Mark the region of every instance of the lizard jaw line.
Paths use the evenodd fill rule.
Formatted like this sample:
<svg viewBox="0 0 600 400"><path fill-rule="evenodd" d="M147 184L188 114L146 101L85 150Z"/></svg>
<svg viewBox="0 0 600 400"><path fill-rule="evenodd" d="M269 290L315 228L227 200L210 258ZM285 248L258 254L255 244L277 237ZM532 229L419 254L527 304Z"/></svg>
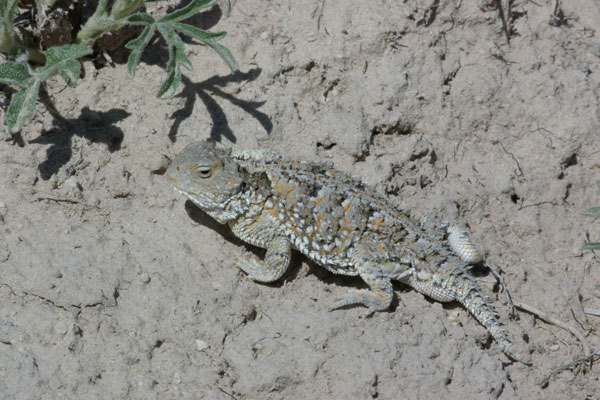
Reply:
<svg viewBox="0 0 600 400"><path fill-rule="evenodd" d="M184 195L189 198L193 197L187 192L178 188L174 187L173 186L174 190L175 190L180 193Z"/></svg>

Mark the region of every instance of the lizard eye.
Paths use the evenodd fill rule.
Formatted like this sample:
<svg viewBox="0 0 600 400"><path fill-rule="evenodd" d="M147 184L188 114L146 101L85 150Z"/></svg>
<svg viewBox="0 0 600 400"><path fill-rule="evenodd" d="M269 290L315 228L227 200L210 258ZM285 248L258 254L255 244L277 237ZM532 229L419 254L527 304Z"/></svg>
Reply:
<svg viewBox="0 0 600 400"><path fill-rule="evenodd" d="M195 171L200 177L206 179L206 178L210 178L212 174L212 170L210 167L204 166L200 166L196 168Z"/></svg>

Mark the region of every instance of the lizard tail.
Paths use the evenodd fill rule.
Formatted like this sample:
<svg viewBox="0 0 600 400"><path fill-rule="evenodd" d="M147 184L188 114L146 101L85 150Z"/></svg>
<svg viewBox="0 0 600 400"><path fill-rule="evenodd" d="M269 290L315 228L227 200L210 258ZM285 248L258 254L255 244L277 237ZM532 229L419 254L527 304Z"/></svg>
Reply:
<svg viewBox="0 0 600 400"><path fill-rule="evenodd" d="M416 273L410 276L407 283L418 291L440 302L448 302L456 300L468 310L489 332L505 354L511 359L528 365L532 364L528 358L521 355L515 350L501 321L499 315L489 300L483 293L480 287L466 271L463 264L446 263L434 273Z"/></svg>

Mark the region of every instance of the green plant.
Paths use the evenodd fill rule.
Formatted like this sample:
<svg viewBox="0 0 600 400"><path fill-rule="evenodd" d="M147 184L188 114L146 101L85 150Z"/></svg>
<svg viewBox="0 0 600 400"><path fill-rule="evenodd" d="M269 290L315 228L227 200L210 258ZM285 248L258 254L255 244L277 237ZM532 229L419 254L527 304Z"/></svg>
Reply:
<svg viewBox="0 0 600 400"><path fill-rule="evenodd" d="M107 32L121 28L127 22L127 18L132 12L136 11L143 2L143 0L116 0L110 9L108 7L108 0L100 0L94 13L82 27L77 35L76 42L85 45L91 45L100 37Z"/></svg>
<svg viewBox="0 0 600 400"><path fill-rule="evenodd" d="M55 44L45 50L40 47L45 35L52 36L40 26L34 26L40 19L30 20L32 28L27 31L13 27L18 10L18 0L0 0L0 53L10 60L0 64L0 82L17 88L17 92L13 95L5 116L5 121L11 132L17 132L28 122L33 114L40 87L43 82L54 75L60 74L70 86L78 79L81 69L78 59L92 54L92 47L96 41L106 33L120 28L126 25L138 25L143 27L141 34L136 38L128 42L125 46L132 50L128 60L128 73L133 77L142 52L154 35L158 31L167 43L169 54L167 65L167 78L158 91L157 97L166 98L173 96L181 80L181 66L191 70L192 64L185 54L183 42L179 33L190 35L214 49L233 71L237 68L231 52L217 42L225 37L225 32L211 33L181 22L202 10L215 4L216 0L192 0L187 6L176 10L157 20L146 12L134 12L144 4L145 0L99 0L94 12L86 19L80 14L85 7L69 7L79 0L65 0L58 2L51 0L23 2L39 9L37 14L44 15L46 22L52 18L68 18L68 27L78 27L78 21L84 20L76 35L64 34L55 36L73 38L71 42ZM64 24L57 23L44 25L60 28L64 29ZM57 4L61 4L63 8L58 8Z"/></svg>
<svg viewBox="0 0 600 400"><path fill-rule="evenodd" d="M17 53L20 47L16 39L14 30L12 26L18 0L7 0L3 1L0 1L0 53L12 55Z"/></svg>
<svg viewBox="0 0 600 400"><path fill-rule="evenodd" d="M20 130L33 114L41 83L56 74L60 74L68 85L73 85L80 75L81 65L77 59L92 53L91 47L74 44L72 45L54 46L46 51L46 65L33 69L25 62L6 62L0 65L0 82L18 87L21 89L13 95L9 106L6 112L6 122L13 132Z"/></svg>
<svg viewBox="0 0 600 400"><path fill-rule="evenodd" d="M167 64L168 77L159 90L157 97L162 98L170 98L176 90L181 79L181 66L191 70L192 64L185 54L182 40L177 31L182 32L196 38L214 49L234 72L237 68L235 61L230 51L217 42L225 37L226 32L213 33L207 32L191 25L180 22L195 14L201 9L211 6L215 0L194 0L185 7L166 15L157 21L149 14L139 12L129 16L127 21L131 24L144 26L142 33L135 39L127 43L126 47L132 50L128 60L128 67L129 73L133 77L142 52L154 34L157 30L167 43L169 51L169 60Z"/></svg>
<svg viewBox="0 0 600 400"><path fill-rule="evenodd" d="M584 216L585 215L596 217L600 217L600 206L595 206L597 207L592 207L588 209L584 212ZM586 250L600 250L600 242L588 242L583 245L583 249ZM596 183L596 184L600 190L600 181L599 179Z"/></svg>

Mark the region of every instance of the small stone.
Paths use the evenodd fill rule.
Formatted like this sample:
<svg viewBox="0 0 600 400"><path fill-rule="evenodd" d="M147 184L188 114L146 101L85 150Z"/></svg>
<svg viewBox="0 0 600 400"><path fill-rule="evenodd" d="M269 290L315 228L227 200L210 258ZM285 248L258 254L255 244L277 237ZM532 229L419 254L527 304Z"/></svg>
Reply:
<svg viewBox="0 0 600 400"><path fill-rule="evenodd" d="M82 188L77 179L75 176L71 176L71 177L67 179L64 183L65 187L71 190L77 191L81 191L83 189Z"/></svg>
<svg viewBox="0 0 600 400"><path fill-rule="evenodd" d="M129 356L125 358L125 363L130 366L139 363L139 358L130 356Z"/></svg>
<svg viewBox="0 0 600 400"><path fill-rule="evenodd" d="M146 273L142 273L139 278L142 283L147 284L151 281L151 277Z"/></svg>
<svg viewBox="0 0 600 400"><path fill-rule="evenodd" d="M170 163L170 162L169 158L164 155L159 156L161 157L157 157L150 159L147 165L147 166L150 171L154 174L162 175L167 169Z"/></svg>
<svg viewBox="0 0 600 400"><path fill-rule="evenodd" d="M460 312L458 311L451 311L448 316L448 320L454 325L459 325L460 323Z"/></svg>
<svg viewBox="0 0 600 400"><path fill-rule="evenodd" d="M63 321L59 321L59 322L55 324L54 329L55 333L60 336L64 336L68 331L68 325L67 323Z"/></svg>
<svg viewBox="0 0 600 400"><path fill-rule="evenodd" d="M590 52L595 55L595 56L600 57L600 42L594 42L596 43L592 43L589 47Z"/></svg>
<svg viewBox="0 0 600 400"><path fill-rule="evenodd" d="M195 344L196 342L196 350L199 351L203 351L209 348L209 347L208 343L200 339L196 339Z"/></svg>
<svg viewBox="0 0 600 400"><path fill-rule="evenodd" d="M12 140L13 137L9 130L8 126L5 125L2 130L1 128L0 130L0 141L8 141Z"/></svg>
<svg viewBox="0 0 600 400"><path fill-rule="evenodd" d="M5 220L7 213L7 208L6 204L1 201L0 202L0 223L3 223Z"/></svg>
<svg viewBox="0 0 600 400"><path fill-rule="evenodd" d="M4 240L4 239L0 237L0 263L6 262L10 257L10 251L8 247L8 245Z"/></svg>
<svg viewBox="0 0 600 400"><path fill-rule="evenodd" d="M254 305L249 303L244 303L242 307L241 313L244 318L244 321L252 321L256 319L257 313L256 309Z"/></svg>

